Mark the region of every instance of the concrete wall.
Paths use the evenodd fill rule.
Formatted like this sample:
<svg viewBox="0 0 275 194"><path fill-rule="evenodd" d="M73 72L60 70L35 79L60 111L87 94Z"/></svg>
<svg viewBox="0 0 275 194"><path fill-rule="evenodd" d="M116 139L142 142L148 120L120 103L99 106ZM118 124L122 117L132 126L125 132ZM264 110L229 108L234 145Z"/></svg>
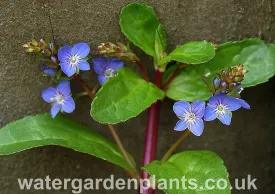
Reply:
<svg viewBox="0 0 275 194"><path fill-rule="evenodd" d="M21 45L31 38L38 38L51 35L52 30L59 44L74 43L81 41L87 41L94 48L100 43L106 41L123 41L124 37L120 31L118 23L119 10L125 5L133 1L127 0L27 0L0 0L0 125L3 126L9 122L25 116L48 111L49 107L42 100L40 94L42 89L50 85L51 80L41 76L40 69L35 58L23 53ZM207 123L203 136L199 138L191 136L179 150L194 149L205 149L217 152L224 160L232 178L236 177L240 178L250 174L258 179L258 191L232 191L233 194L241 193L274 194L275 157L274 140L275 120L274 122L275 96L274 92L275 80L244 90L243 97L253 106L251 111L242 110L234 113L232 125L228 128L217 122ZM275 41L275 2L271 0L151 0L146 2L153 6L164 25L168 35L169 49L187 41L205 39L220 43L230 40L237 40L247 37L260 37L268 41ZM7 194L15 194L20 193L17 183L17 178L30 177L28 178L43 177L49 174L53 178L86 178L107 177L111 174L116 174L117 177L126 177L124 173L120 168L88 155L79 153L59 147L50 146L48 147L38 148L13 155L0 157L0 193ZM137 159L138 166L140 164L143 147L144 127L146 120L146 113L125 123L118 125L120 135L126 147ZM177 120L171 109L173 102L165 99L161 113L161 125L159 134L158 159L162 156L179 134L172 130ZM106 136L110 136L105 126L101 126L93 122L89 115L90 101L87 97L77 102L77 109L71 116L75 119L87 124ZM95 83L96 78L94 72L84 72L81 77L91 86ZM68 191L27 191L21 193L71 193ZM111 191L99 190L92 193L137 193L134 191ZM152 60L139 51L138 54L148 65ZM74 86L74 92L81 91Z"/></svg>

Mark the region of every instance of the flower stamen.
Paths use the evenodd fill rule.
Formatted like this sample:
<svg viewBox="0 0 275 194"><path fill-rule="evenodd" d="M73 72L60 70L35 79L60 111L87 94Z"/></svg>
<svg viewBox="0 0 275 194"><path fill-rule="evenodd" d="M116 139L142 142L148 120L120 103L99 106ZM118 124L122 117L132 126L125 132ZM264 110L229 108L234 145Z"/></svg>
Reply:
<svg viewBox="0 0 275 194"><path fill-rule="evenodd" d="M215 108L216 113L221 114L225 114L227 109L227 106L222 104L219 104L216 109Z"/></svg>
<svg viewBox="0 0 275 194"><path fill-rule="evenodd" d="M78 55L74 55L75 56L71 56L69 59L70 64L73 65L77 65L79 62L79 56Z"/></svg>
<svg viewBox="0 0 275 194"><path fill-rule="evenodd" d="M190 124L195 123L196 116L193 112L189 112L184 115L184 120Z"/></svg>
<svg viewBox="0 0 275 194"><path fill-rule="evenodd" d="M57 94L54 99L56 102L57 103L62 105L64 102L63 96L61 94Z"/></svg>
<svg viewBox="0 0 275 194"><path fill-rule="evenodd" d="M113 77L116 73L117 72L113 69L109 68L104 71L104 75L109 78L109 77Z"/></svg>

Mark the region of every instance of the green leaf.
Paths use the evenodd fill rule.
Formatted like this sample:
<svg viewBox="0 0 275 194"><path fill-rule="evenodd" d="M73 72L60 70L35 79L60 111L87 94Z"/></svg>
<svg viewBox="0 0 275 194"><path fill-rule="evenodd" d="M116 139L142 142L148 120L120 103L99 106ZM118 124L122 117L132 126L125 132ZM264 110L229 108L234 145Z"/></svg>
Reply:
<svg viewBox="0 0 275 194"><path fill-rule="evenodd" d="M173 60L187 64L198 64L206 62L212 59L215 55L215 48L212 43L210 43L206 41L197 41L195 42L190 42L185 44L178 47L167 56L160 61L160 64L164 64L169 62Z"/></svg>
<svg viewBox="0 0 275 194"><path fill-rule="evenodd" d="M212 152L208 151L186 151L172 156L167 162L154 161L142 168L145 170L152 176L154 175L160 186L162 181L166 180L168 184L168 187L162 189L168 194L230 194L230 185L226 168L218 155ZM211 189L206 187L206 180L210 180L208 179L213 179L215 182L221 179L226 180L227 188L222 182L220 186L224 186L224 189L219 189L216 184L209 184L210 187L215 186L215 188ZM179 179L180 186L178 190L175 182L172 183L173 187L169 187L169 181ZM190 182L192 178L196 180L195 185ZM185 184L181 181L184 176L186 180Z"/></svg>
<svg viewBox="0 0 275 194"><path fill-rule="evenodd" d="M243 83L243 87L250 87L268 81L275 73L275 44L267 44L263 41L258 39L243 39L245 40L234 42L230 42L223 44L219 46L215 56L212 60L206 63L196 66L191 66L183 69L179 74L172 82L169 87L167 91L167 96L172 99L177 100L193 101L198 100L204 100L208 99L211 95L207 87L201 79L201 76L205 76L211 81L215 76L215 75L223 70L228 68L228 66L235 66L239 64L244 64L244 68L249 71L245 76Z"/></svg>
<svg viewBox="0 0 275 194"><path fill-rule="evenodd" d="M155 42L156 61L156 62L154 63L159 64L160 59L164 56L167 46L166 34L165 33L164 28L162 24L160 24L156 31Z"/></svg>
<svg viewBox="0 0 275 194"><path fill-rule="evenodd" d="M134 171L125 160L118 147L112 142L89 128L62 115L57 115L53 120L49 114L41 114L34 116L29 116L9 124L4 127L0 130L0 155L7 155L22 151L31 148L49 145L56 145L72 149L76 151L89 154L110 162L129 170Z"/></svg>
<svg viewBox="0 0 275 194"><path fill-rule="evenodd" d="M158 88L153 84L147 82L134 72L127 68L119 69L116 76L110 78L97 93L95 98L92 103L91 108L91 116L97 121L101 123L105 123L114 124L124 121L136 116L146 109L152 104L158 100L164 98L164 92Z"/></svg>
<svg viewBox="0 0 275 194"><path fill-rule="evenodd" d="M155 57L155 40L156 32L160 25L160 22L157 17L153 10L153 8L145 4L141 3L131 3L123 8L121 11L120 16L120 24L122 31L127 38L137 46L139 47L149 55Z"/></svg>

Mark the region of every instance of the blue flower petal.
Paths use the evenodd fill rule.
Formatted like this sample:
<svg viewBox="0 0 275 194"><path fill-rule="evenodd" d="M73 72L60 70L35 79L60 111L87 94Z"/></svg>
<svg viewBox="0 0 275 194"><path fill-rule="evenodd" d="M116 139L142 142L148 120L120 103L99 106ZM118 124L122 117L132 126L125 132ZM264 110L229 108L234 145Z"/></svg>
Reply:
<svg viewBox="0 0 275 194"><path fill-rule="evenodd" d="M240 108L241 106L240 102L235 98L233 97L227 96L224 101L224 103L229 111L234 111Z"/></svg>
<svg viewBox="0 0 275 194"><path fill-rule="evenodd" d="M108 78L107 77L103 75L99 75L98 78L99 83L102 85L106 82Z"/></svg>
<svg viewBox="0 0 275 194"><path fill-rule="evenodd" d="M198 118L196 118L196 121L194 123L190 124L189 129L195 136L201 136L201 135L203 132L204 128L204 124L202 119Z"/></svg>
<svg viewBox="0 0 275 194"><path fill-rule="evenodd" d="M94 66L93 64L94 69L97 74L104 74L104 72L107 66L107 61L105 59L101 58L95 58L94 60L93 58L93 62Z"/></svg>
<svg viewBox="0 0 275 194"><path fill-rule="evenodd" d="M179 120L176 124L175 128L174 129L174 130L179 131L183 131L188 127L188 123L187 122L183 120Z"/></svg>
<svg viewBox="0 0 275 194"><path fill-rule="evenodd" d="M51 109L51 115L53 119L56 115L57 115L61 108L59 104L54 104Z"/></svg>
<svg viewBox="0 0 275 194"><path fill-rule="evenodd" d="M71 52L72 48L68 45L67 45L63 47L58 50L58 58L61 63L64 63L68 61L71 55Z"/></svg>
<svg viewBox="0 0 275 194"><path fill-rule="evenodd" d="M81 70L85 71L86 70L90 70L90 65L87 61L81 60L78 65L78 68Z"/></svg>
<svg viewBox="0 0 275 194"><path fill-rule="evenodd" d="M215 110L212 106L207 106L205 110L204 119L206 121L211 121L217 118L218 115Z"/></svg>
<svg viewBox="0 0 275 194"><path fill-rule="evenodd" d="M179 101L175 103L173 107L173 109L175 113L177 116L182 118L182 116L183 118L185 114L191 111L191 107L190 103L183 101Z"/></svg>
<svg viewBox="0 0 275 194"><path fill-rule="evenodd" d="M246 109L250 109L250 105L242 99L236 98L239 102L241 106L242 107Z"/></svg>
<svg viewBox="0 0 275 194"><path fill-rule="evenodd" d="M48 76L54 76L56 74L57 70L56 68L52 68L45 65L42 65L41 68L44 73Z"/></svg>
<svg viewBox="0 0 275 194"><path fill-rule="evenodd" d="M193 102L191 106L192 108L192 110L196 116L197 117L202 118L204 116L205 108L205 102L203 101L197 101Z"/></svg>
<svg viewBox="0 0 275 194"><path fill-rule="evenodd" d="M64 103L62 105L62 111L67 112L65 113L70 113L74 111L75 109L75 103L72 97L70 96L64 98Z"/></svg>
<svg viewBox="0 0 275 194"><path fill-rule="evenodd" d="M119 60L116 58L111 58L107 63L107 67L112 69L115 70L121 68L125 67L124 66L124 62Z"/></svg>
<svg viewBox="0 0 275 194"><path fill-rule="evenodd" d="M222 123L226 125L230 125L232 116L230 113L226 113L224 114L220 114L218 118Z"/></svg>
<svg viewBox="0 0 275 194"><path fill-rule="evenodd" d="M57 92L55 88L51 87L47 88L42 91L42 96L43 100L49 103L52 103L53 102L52 98L54 98L56 96Z"/></svg>
<svg viewBox="0 0 275 194"><path fill-rule="evenodd" d="M62 81L58 84L57 89L57 91L64 96L69 96L71 93L70 85L70 81Z"/></svg>
<svg viewBox="0 0 275 194"><path fill-rule="evenodd" d="M219 104L223 104L224 99L226 96L226 95L222 93L219 93L215 95L211 97L210 96L209 103L210 104L214 106L218 106Z"/></svg>
<svg viewBox="0 0 275 194"><path fill-rule="evenodd" d="M74 55L78 55L81 59L87 57L90 51L90 46L89 48L88 44L84 43L79 43L75 45L74 45L72 49L72 54Z"/></svg>
<svg viewBox="0 0 275 194"><path fill-rule="evenodd" d="M76 73L76 67L71 65L68 63L61 63L60 66L61 66L61 70L69 77L70 77Z"/></svg>

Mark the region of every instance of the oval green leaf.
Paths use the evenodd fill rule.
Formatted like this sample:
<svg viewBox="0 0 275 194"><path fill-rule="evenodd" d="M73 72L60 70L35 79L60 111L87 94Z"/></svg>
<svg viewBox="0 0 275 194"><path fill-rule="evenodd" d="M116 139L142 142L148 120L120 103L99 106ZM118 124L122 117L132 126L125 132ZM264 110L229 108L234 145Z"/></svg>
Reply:
<svg viewBox="0 0 275 194"><path fill-rule="evenodd" d="M138 115L152 104L158 100L164 98L164 92L158 88L153 84L147 82L134 72L127 68L124 68L119 70L117 75L109 79L97 93L95 98L92 103L91 108L91 116L97 121L101 123L115 124L121 122L125 121L129 119Z"/></svg>
<svg viewBox="0 0 275 194"><path fill-rule="evenodd" d="M79 152L86 153L110 162L117 165L134 172L134 171L126 161L117 146L109 140L87 127L64 116L58 115L53 120L49 114L42 114L34 116L29 116L9 124L4 127L0 130L0 155L8 155L28 149L36 147L51 145L56 145L72 149Z"/></svg>
<svg viewBox="0 0 275 194"><path fill-rule="evenodd" d="M167 56L160 61L160 64L165 64L173 60L187 64L197 64L204 63L212 59L215 55L215 48L213 44L209 42L205 41L197 41L193 42L190 42L185 44L178 47Z"/></svg>
<svg viewBox="0 0 275 194"><path fill-rule="evenodd" d="M167 47L167 43L166 36L163 25L161 23L156 31L155 42L155 55L156 53L155 60L155 64L160 64L161 57L162 58L165 54L165 52Z"/></svg>
<svg viewBox="0 0 275 194"><path fill-rule="evenodd" d="M162 181L167 180L168 188L162 188L168 194L230 194L230 184L227 170L223 163L222 159L216 154L212 152L208 151L187 151L175 155L171 157L168 161L164 162L158 161L154 161L142 168L145 170L152 176L154 175L160 186ZM206 183L208 179L212 179L212 181L217 181L223 179L226 183L219 186L225 187L222 189L217 187L217 184L210 182L214 184L209 184L210 187L215 186L212 188L207 188ZM169 188L169 181L178 179L179 187L177 188L176 182L172 182L172 187ZM196 180L195 185L189 182L193 179ZM183 183L182 181L183 176L187 182Z"/></svg>
<svg viewBox="0 0 275 194"><path fill-rule="evenodd" d="M156 32L159 26L160 26L160 22L157 17L153 10L153 8L143 3L131 3L123 8L121 11L120 16L120 24L122 31L127 38L137 46L139 47L149 55L155 57L155 40Z"/></svg>
<svg viewBox="0 0 275 194"><path fill-rule="evenodd" d="M198 100L204 100L208 99L211 95L207 87L201 79L201 76L205 76L212 81L216 74L222 71L220 70L226 69L230 66L235 66L239 64L244 64L245 69L249 71L245 76L243 84L243 87L250 87L268 81L275 73L275 44L267 44L263 41L259 39L243 39L245 40L234 42L230 42L223 44L219 46L215 56L212 60L206 63L195 66L191 66L183 69L175 79L171 83L167 92L167 96L172 99L177 100L193 101Z"/></svg>

